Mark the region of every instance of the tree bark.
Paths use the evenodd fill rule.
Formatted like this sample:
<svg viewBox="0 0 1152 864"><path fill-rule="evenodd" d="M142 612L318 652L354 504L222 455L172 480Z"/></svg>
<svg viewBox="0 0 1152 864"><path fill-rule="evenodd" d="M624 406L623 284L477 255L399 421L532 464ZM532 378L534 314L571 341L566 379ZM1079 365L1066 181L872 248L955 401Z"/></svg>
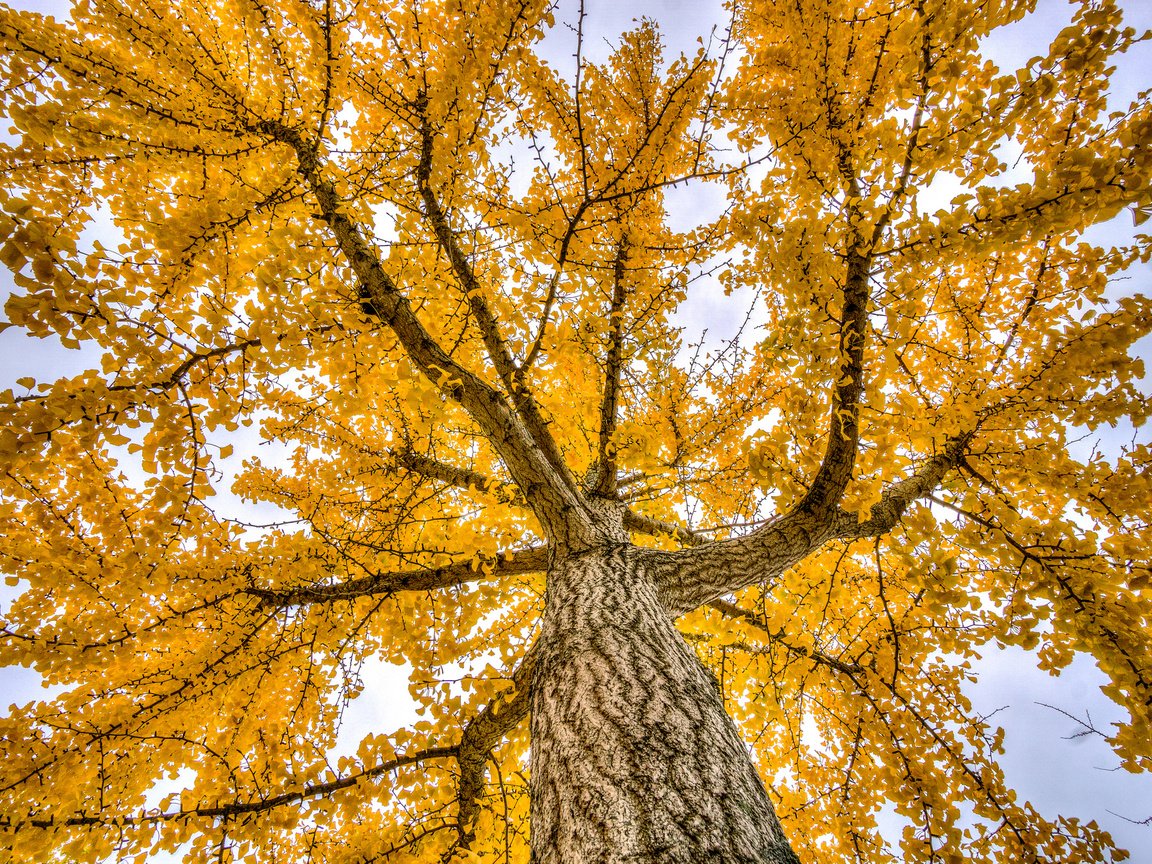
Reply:
<svg viewBox="0 0 1152 864"><path fill-rule="evenodd" d="M592 550L557 562L550 571L532 695L531 841L534 864L693 864L704 861L720 864L798 864L746 748L725 709L717 683L673 626L671 614L660 602L642 550L625 544L613 548Z"/></svg>

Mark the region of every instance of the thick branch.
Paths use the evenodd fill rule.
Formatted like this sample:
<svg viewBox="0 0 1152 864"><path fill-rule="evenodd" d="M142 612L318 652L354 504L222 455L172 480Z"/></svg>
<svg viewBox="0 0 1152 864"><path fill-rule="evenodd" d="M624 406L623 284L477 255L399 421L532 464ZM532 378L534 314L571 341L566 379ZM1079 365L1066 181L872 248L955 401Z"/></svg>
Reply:
<svg viewBox="0 0 1152 864"><path fill-rule="evenodd" d="M859 401L863 392L870 257L854 247L848 252L840 335L841 373L834 390L829 434L824 458L806 495L793 511L748 535L671 553L653 553L653 565L659 592L670 613L677 616L751 584L772 580L829 540L877 536L891 529L913 501L929 494L961 458L975 431L951 438L942 453L932 458L915 474L890 486L862 523L856 515L839 510L837 506L852 477L859 441Z"/></svg>
<svg viewBox="0 0 1152 864"><path fill-rule="evenodd" d="M457 753L460 775L458 785L458 844L466 846L472 841L485 779L485 767L492 750L528 715L536 655L531 649L512 675L513 687L500 694L483 708L466 726Z"/></svg>
<svg viewBox="0 0 1152 864"><path fill-rule="evenodd" d="M917 471L908 477L893 484L883 492L880 502L871 508L869 518L861 523L856 515L841 511L837 516L837 537L841 539L855 539L879 536L891 530L914 501L928 497L939 485L948 471L959 465L974 434L970 432L950 438L942 451L931 458Z"/></svg>
<svg viewBox="0 0 1152 864"><path fill-rule="evenodd" d="M533 397L520 377L514 360L499 330L496 319L485 298L485 293L431 185L434 136L427 119L426 106L422 103L418 106L422 117L421 138L421 159L416 172L417 181L426 216L431 224L439 244L446 255L466 297L473 320L479 331L490 359L534 442L559 476L575 491L576 485L568 470L551 433Z"/></svg>
<svg viewBox="0 0 1152 864"><path fill-rule="evenodd" d="M679 616L715 599L755 583L765 583L777 577L835 535L830 519L821 519L810 513L794 511L781 519L745 536L705 544L675 552L649 552L649 561L661 600L671 615Z"/></svg>
<svg viewBox="0 0 1152 864"><path fill-rule="evenodd" d="M839 337L840 366L838 379L834 389L826 450L821 464L806 495L797 509L823 515L831 514L851 479L859 442L859 403L864 384L864 352L868 322L867 317L870 258L853 248L848 251Z"/></svg>
<svg viewBox="0 0 1152 864"><path fill-rule="evenodd" d="M518 415L512 411L498 391L449 356L419 321L410 303L384 269L378 255L346 213L334 183L323 175L319 149L293 129L276 122L261 122L254 130L292 148L297 158L298 172L315 195L320 208L320 216L328 225L372 306L425 377L435 383L446 396L461 405L486 434L522 490L547 534L563 549L579 550L603 542L586 503L565 472L556 468L555 455L542 452Z"/></svg>
<svg viewBox="0 0 1152 864"><path fill-rule="evenodd" d="M829 540L839 539L848 540L881 535L893 527L913 501L928 496L959 461L974 434L970 432L949 439L943 451L930 459L914 474L891 485L883 494L880 502L872 507L869 519L861 522L857 515L840 510L824 515L797 508L779 519L745 536L701 545L676 552L651 552L650 560L661 597L671 614L678 616L720 597L756 583L765 583L777 577Z"/></svg>
<svg viewBox="0 0 1152 864"><path fill-rule="evenodd" d="M514 574L545 571L548 565L548 548L538 547L521 552L509 554L492 562L475 559L454 562L441 567L386 572L334 584L306 586L284 590L249 588L246 593L260 598L265 606L283 607L334 602L372 595L391 594L401 591L425 591L446 588L488 578L497 578Z"/></svg>

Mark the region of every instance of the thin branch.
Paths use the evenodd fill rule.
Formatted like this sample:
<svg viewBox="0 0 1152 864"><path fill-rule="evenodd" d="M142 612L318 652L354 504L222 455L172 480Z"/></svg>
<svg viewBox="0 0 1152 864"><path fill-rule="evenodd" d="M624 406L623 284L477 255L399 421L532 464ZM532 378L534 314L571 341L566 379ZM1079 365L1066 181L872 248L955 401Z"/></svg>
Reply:
<svg viewBox="0 0 1152 864"><path fill-rule="evenodd" d="M527 373L535 363L539 356L559 291L559 284L564 272L564 268L567 262L571 243L576 235L580 223L593 200L585 197L569 219L565 233L561 240L555 262L555 268L551 276L536 335L523 361L516 371L515 379L519 388Z"/></svg>
<svg viewBox="0 0 1152 864"><path fill-rule="evenodd" d="M609 314L609 346L605 366L604 383L599 415L600 421L597 458L598 478L594 493L605 498L615 498L617 491L617 465L616 454L612 439L617 427L619 398L623 358L624 306L628 296L625 284L626 267L629 245L628 237L624 235L619 242L613 264L613 292Z"/></svg>
<svg viewBox="0 0 1152 864"><path fill-rule="evenodd" d="M462 489L480 491L493 496L502 504L527 506L519 489L513 484L507 484L476 471L447 464L417 453L412 449L391 453L394 463L405 469Z"/></svg>
<svg viewBox="0 0 1152 864"><path fill-rule="evenodd" d="M182 383L185 377L194 367L203 362L234 353L244 353L250 348L261 345L261 339L254 338L226 345L200 352L190 352L190 356L178 365L166 378L155 381L126 384L108 384L104 392L113 393L144 391L165 392L175 388ZM15 397L12 401L17 404L28 402L40 402L50 398L51 394L32 395Z"/></svg>
<svg viewBox="0 0 1152 864"><path fill-rule="evenodd" d="M766 635L771 640L792 654L808 658L814 662L845 674L850 674L860 671L858 665L845 663L814 649L794 645L784 639L782 632L772 630L764 620L753 612L745 609L735 603L721 599L711 601L708 605L726 617L742 620Z"/></svg>
<svg viewBox="0 0 1152 864"><path fill-rule="evenodd" d="M1135 819L1128 817L1109 809L1106 812L1120 819L1133 825L1148 827L1152 825L1152 816L1142 819Z"/></svg>
<svg viewBox="0 0 1152 864"><path fill-rule="evenodd" d="M583 45L584 28L586 17L585 0L580 0L576 33L577 39L575 58L576 62L574 81L574 98L575 120L578 148L580 156L580 166L583 195L584 199L588 200L590 196L590 187L588 169L588 152L584 134L583 123L582 99Z"/></svg>
<svg viewBox="0 0 1152 864"><path fill-rule="evenodd" d="M1043 707L1060 714L1077 724L1080 728L1065 737L1065 740L1076 740L1093 735L1097 735L1107 740L1109 736L1095 726L1089 712L1085 709L1085 721L1067 711L1058 707L1042 702L1035 702L1038 706Z"/></svg>
<svg viewBox="0 0 1152 864"><path fill-rule="evenodd" d="M670 536L687 545L697 545L707 542L707 538L701 536L696 532L685 527L639 514L628 508L624 514L624 527L629 530L650 536Z"/></svg>

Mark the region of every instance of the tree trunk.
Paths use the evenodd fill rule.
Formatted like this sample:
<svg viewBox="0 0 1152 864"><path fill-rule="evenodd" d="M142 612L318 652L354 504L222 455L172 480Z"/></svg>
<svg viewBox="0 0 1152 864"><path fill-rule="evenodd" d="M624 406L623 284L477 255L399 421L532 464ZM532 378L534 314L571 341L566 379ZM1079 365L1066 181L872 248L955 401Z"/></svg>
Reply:
<svg viewBox="0 0 1152 864"><path fill-rule="evenodd" d="M724 708L716 681L677 632L646 573L644 551L624 544L609 551L595 550L558 562L549 574L544 619L534 680L531 719L531 841L534 864L644 864L648 862L797 864L745 746Z"/></svg>

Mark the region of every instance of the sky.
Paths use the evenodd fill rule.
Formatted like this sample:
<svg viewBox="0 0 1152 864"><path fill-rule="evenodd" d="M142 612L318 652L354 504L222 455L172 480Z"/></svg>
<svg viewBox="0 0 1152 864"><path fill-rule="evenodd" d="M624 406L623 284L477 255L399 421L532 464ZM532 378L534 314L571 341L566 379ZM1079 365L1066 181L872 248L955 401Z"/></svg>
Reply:
<svg viewBox="0 0 1152 864"><path fill-rule="evenodd" d="M1033 658L1018 649L990 653L978 667L982 679L968 691L978 713L991 714L1006 730L1004 765L1010 784L1047 814L1060 813L1096 821L1132 852L1133 864L1152 864L1152 826L1128 822L1152 817L1152 777L1130 775L1117 769L1118 761L1099 735L1076 736L1079 726L1069 715L1088 720L1101 730L1122 719L1124 712L1099 693L1104 678L1091 660L1081 657L1056 678L1036 669ZM669 55L696 50L696 39L725 22L721 3L709 0L588 0L584 51L588 60L604 60L616 36L645 15L660 21ZM408 693L405 668L382 663L365 665L366 691L349 706L338 748L352 752L363 733L395 728L416 720ZM12 328L0 335L0 391L25 374L46 381L90 368L90 356L83 352L65 351L51 341L26 338ZM1069 19L1064 0L1039 0L1040 14L994 35L984 48L1003 68L1015 67L1037 53ZM745 310L718 301L713 291L692 294L679 319L724 334ZM0 667L0 707L43 697L35 671ZM1152 81L1152 50L1122 62L1118 72L1116 94L1125 100ZM576 41L572 32L559 26L543 45L555 64L571 63ZM1139 29L1152 28L1152 0L1127 0L1122 3L1128 22ZM696 197L708 193L690 189L677 194L672 203L688 214L707 208L709 202ZM1131 232L1131 220L1124 216L1105 227L1093 229L1092 238L1102 242ZM1133 274L1124 291L1149 291L1150 275L1148 267ZM63 16L62 3L37 1L13 4ZM562 0L556 20L575 21L576 0ZM12 285L6 272L0 275L0 290L6 295ZM941 204L946 204L956 190L940 188ZM0 589L0 609L10 597L10 589ZM1100 446L1115 446L1105 437Z"/></svg>

